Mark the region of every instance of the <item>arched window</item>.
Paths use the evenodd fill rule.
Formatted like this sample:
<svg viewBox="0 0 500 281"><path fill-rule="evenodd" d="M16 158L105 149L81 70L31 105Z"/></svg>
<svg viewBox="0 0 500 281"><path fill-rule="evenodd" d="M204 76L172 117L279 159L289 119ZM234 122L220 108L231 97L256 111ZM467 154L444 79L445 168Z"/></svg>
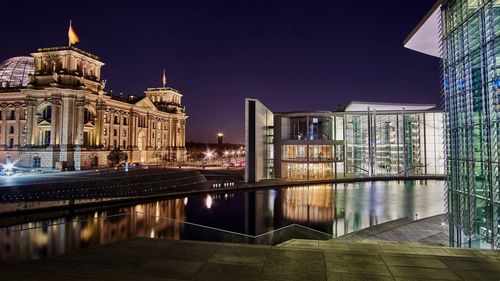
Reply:
<svg viewBox="0 0 500 281"><path fill-rule="evenodd" d="M85 107L84 114L84 124L90 123L93 124L94 122L94 117L91 111L86 108Z"/></svg>
<svg viewBox="0 0 500 281"><path fill-rule="evenodd" d="M47 106L43 109L42 114L42 119L50 123L51 122L51 118L52 106L48 105L50 106Z"/></svg>
<svg viewBox="0 0 500 281"><path fill-rule="evenodd" d="M9 119L7 120L15 120L15 110L13 109L11 111L10 109L9 115Z"/></svg>

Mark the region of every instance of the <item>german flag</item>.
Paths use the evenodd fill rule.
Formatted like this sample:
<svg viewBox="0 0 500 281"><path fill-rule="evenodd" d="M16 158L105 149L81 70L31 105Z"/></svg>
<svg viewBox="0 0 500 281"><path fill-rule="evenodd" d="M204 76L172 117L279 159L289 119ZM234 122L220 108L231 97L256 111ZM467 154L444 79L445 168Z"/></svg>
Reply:
<svg viewBox="0 0 500 281"><path fill-rule="evenodd" d="M76 33L72 27L72 23L71 19L69 25L68 34L69 46L78 42L79 42L79 39Z"/></svg>

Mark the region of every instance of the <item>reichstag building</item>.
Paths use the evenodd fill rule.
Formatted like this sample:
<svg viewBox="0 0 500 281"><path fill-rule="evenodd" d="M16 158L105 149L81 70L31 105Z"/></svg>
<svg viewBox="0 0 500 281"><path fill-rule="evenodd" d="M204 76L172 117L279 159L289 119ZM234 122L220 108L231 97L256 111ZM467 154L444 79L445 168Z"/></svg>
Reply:
<svg viewBox="0 0 500 281"><path fill-rule="evenodd" d="M104 64L98 57L71 46L39 49L30 56L15 57L0 63L0 162L11 163L19 168L58 169L78 170L109 165L113 154L119 154L121 162L159 163L184 161L186 156L185 141L185 127L187 116L181 102L182 94L175 89L166 86L165 77L162 87L145 89L145 97L129 96L125 98L106 93L105 88L106 80L101 79L101 68Z"/></svg>

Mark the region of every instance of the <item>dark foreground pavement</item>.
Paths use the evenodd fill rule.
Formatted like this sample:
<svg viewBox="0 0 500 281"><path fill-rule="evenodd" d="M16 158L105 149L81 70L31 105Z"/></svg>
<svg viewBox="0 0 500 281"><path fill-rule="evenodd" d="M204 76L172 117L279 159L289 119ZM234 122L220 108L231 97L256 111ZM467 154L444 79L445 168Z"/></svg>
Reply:
<svg viewBox="0 0 500 281"><path fill-rule="evenodd" d="M189 241L176 241L142 238L137 238L132 240L115 243L50 258L20 263L4 264L0 265L0 280L160 280L336 280L500 280L500 251L467 249L455 249L413 242L377 242L363 243L337 239L324 241L312 240L292 240L279 246L269 246Z"/></svg>

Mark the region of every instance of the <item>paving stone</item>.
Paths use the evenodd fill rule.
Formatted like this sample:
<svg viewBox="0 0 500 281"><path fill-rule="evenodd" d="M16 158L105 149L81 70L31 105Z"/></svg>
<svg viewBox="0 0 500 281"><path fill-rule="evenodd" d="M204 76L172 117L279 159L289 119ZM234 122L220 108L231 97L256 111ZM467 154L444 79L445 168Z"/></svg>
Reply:
<svg viewBox="0 0 500 281"><path fill-rule="evenodd" d="M351 250L362 251L379 251L380 249L378 244L369 244L357 243L355 244L350 244L349 246Z"/></svg>
<svg viewBox="0 0 500 281"><path fill-rule="evenodd" d="M442 248L440 247L412 247L412 248L415 252L415 253L423 255L427 255L444 256L449 256L450 254Z"/></svg>
<svg viewBox="0 0 500 281"><path fill-rule="evenodd" d="M161 271L176 272L196 273L203 264L202 262L184 261L171 260L159 259L150 259L140 267L146 269L152 269Z"/></svg>
<svg viewBox="0 0 500 281"><path fill-rule="evenodd" d="M397 266L389 265L388 267L392 275L396 277L417 278L431 279L444 280L461 280L453 271L449 269L435 268L421 268L415 267Z"/></svg>
<svg viewBox="0 0 500 281"><path fill-rule="evenodd" d="M440 260L444 262L448 267L454 270L467 270L490 271L497 271L500 276L500 262L494 262L490 260L479 259L475 258L457 257L440 257Z"/></svg>
<svg viewBox="0 0 500 281"><path fill-rule="evenodd" d="M328 276L327 280L330 281L390 281L394 280L394 278L390 276L378 276L362 274L337 273L337 274L329 276Z"/></svg>
<svg viewBox="0 0 500 281"><path fill-rule="evenodd" d="M261 271L261 267L257 266L239 265L226 264L207 262L198 271L194 278L202 280L208 276L216 280L223 278L233 278L234 281L237 278L251 278L258 279Z"/></svg>
<svg viewBox="0 0 500 281"><path fill-rule="evenodd" d="M220 281L232 280L253 281L288 280L500 280L500 251L469 249L452 249L444 247L422 246L400 242L376 242L366 244L350 242L316 241L318 243L309 243L311 247L281 247L185 241L171 241L165 242L158 239L137 239L87 249L77 252L28 262L0 264L0 280L70 281L77 280L126 281L130 280L139 281L215 280ZM399 246L405 253L385 253L386 250L397 250ZM411 248L415 253L406 251Z"/></svg>
<svg viewBox="0 0 500 281"><path fill-rule="evenodd" d="M258 266L262 267L267 258L267 256L261 256L241 255L223 254L215 253L209 260L209 262L215 263L230 264L237 264L254 266Z"/></svg>
<svg viewBox="0 0 500 281"><path fill-rule="evenodd" d="M334 275L337 273L350 273L355 274L376 275L380 275L391 276L391 275L387 267L383 264L376 264L354 263L337 263L327 262L326 265L328 276Z"/></svg>
<svg viewBox="0 0 500 281"><path fill-rule="evenodd" d="M499 272L493 271L468 270L458 270L460 269L454 271L466 281L471 280L492 281L496 281L500 280L500 276Z"/></svg>
<svg viewBox="0 0 500 281"><path fill-rule="evenodd" d="M325 271L316 271L313 269L305 270L301 270L295 267L290 267L285 270L281 268L279 269L272 267L268 266L264 266L264 267L260 276L261 278L275 280L288 280L292 281L297 280L315 280L322 281L327 279Z"/></svg>
<svg viewBox="0 0 500 281"><path fill-rule="evenodd" d="M380 245L380 247L384 253L415 253L415 252L411 247L403 245Z"/></svg>
<svg viewBox="0 0 500 281"><path fill-rule="evenodd" d="M387 266L388 265L407 266L412 267L435 268L447 268L447 265L443 263L440 259L423 255L424 256L414 255L389 255L383 254L381 256Z"/></svg>
<svg viewBox="0 0 500 281"><path fill-rule="evenodd" d="M355 254L335 253L325 252L325 260L329 262L352 263L376 264L384 264L382 258L378 255Z"/></svg>
<svg viewBox="0 0 500 281"><path fill-rule="evenodd" d="M477 257L481 256L478 251L479 250L474 249L462 248L443 248L445 251L449 253L448 256L458 256L473 257Z"/></svg>

